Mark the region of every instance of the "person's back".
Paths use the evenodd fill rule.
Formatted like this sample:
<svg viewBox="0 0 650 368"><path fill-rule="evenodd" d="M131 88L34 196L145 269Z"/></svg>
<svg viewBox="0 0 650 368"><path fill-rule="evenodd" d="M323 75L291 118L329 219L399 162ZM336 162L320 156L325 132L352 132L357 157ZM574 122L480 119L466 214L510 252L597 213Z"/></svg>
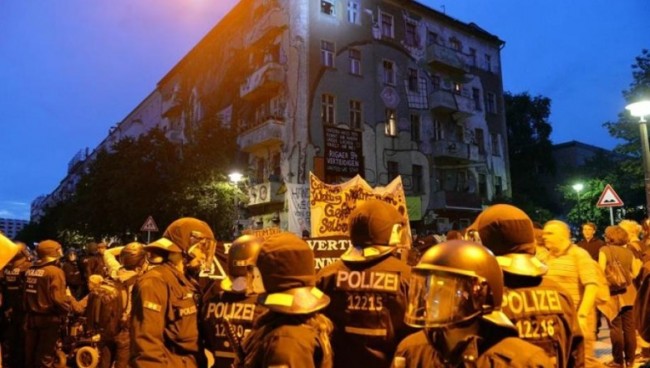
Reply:
<svg viewBox="0 0 650 368"><path fill-rule="evenodd" d="M323 313L330 318L335 326L332 339L332 347L335 353L334 358L336 367L360 366L371 367L384 367L389 364L393 353L399 341L414 331L403 322L408 290L408 279L410 275L410 267L395 257L391 255L370 263L347 263L340 260L321 270L318 275L318 287L330 296L331 304Z"/></svg>

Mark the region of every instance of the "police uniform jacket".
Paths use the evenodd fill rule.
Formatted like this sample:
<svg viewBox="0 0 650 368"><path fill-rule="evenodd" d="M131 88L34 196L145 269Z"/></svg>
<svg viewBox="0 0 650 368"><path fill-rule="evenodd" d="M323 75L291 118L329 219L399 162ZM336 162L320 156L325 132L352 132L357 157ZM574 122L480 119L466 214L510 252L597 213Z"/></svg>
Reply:
<svg viewBox="0 0 650 368"><path fill-rule="evenodd" d="M327 366L323 363L323 351L321 347L322 343L318 336L318 332L311 326L292 320L292 316L277 315L272 317L273 321L265 325L257 325L252 333L255 338L248 338L244 347L246 354L244 367L259 368L273 367L282 368L319 368ZM262 315L260 319L267 320L269 315Z"/></svg>
<svg viewBox="0 0 650 368"><path fill-rule="evenodd" d="M458 361L454 363L446 360L434 349L424 331L420 331L409 336L400 343L395 354L393 365L396 368L401 366L394 363L399 359L403 358L403 367L412 368L435 368L439 367L488 368L504 367L519 368L530 368L553 367L553 364L542 349L516 337L506 337L496 338L486 331L476 336L469 340L466 348L457 353Z"/></svg>
<svg viewBox="0 0 650 368"><path fill-rule="evenodd" d="M506 286L502 304L502 310L515 325L518 329L519 337L542 348L555 363L557 367L584 367L584 351L583 336L577 321L576 309L569 294L555 281L545 278L519 277L513 278L506 273L505 282ZM513 280L524 280L526 279L534 281L534 286L530 282L525 287L522 283L516 284Z"/></svg>
<svg viewBox="0 0 650 368"><path fill-rule="evenodd" d="M165 263L149 270L138 279L133 289L132 303L131 338L131 364L135 367L194 367L199 366L203 352L199 342L197 311L198 297L196 284L188 279L170 263Z"/></svg>
<svg viewBox="0 0 650 368"><path fill-rule="evenodd" d="M368 262L345 262L340 260L322 269L317 276L317 287L331 298L330 304L323 312L335 325L331 340L334 353L334 367L389 367L398 342L414 331L403 322L407 302L408 280L410 276L410 266L392 255L387 255L382 258Z"/></svg>
<svg viewBox="0 0 650 368"><path fill-rule="evenodd" d="M203 297L202 308L200 316L201 335L204 341L205 348L212 352L215 360L215 367L229 367L235 360L236 353L227 336L224 318L228 319L233 327L240 342L252 329L254 320L267 309L257 304L258 294L249 295L219 290L213 286Z"/></svg>
<svg viewBox="0 0 650 368"><path fill-rule="evenodd" d="M8 264L3 270L3 279L1 280L2 290L2 297L4 301L1 309L4 316L10 319L24 315L25 311L23 300L23 296L25 287L25 272L32 266L31 262L26 259L21 260L21 261Z"/></svg>
<svg viewBox="0 0 650 368"><path fill-rule="evenodd" d="M66 285L64 273L61 268L55 265L52 262L31 267L25 272L25 292L24 296L26 311L29 317L37 318L35 323L50 321L62 321L64 317L71 308L66 292Z"/></svg>

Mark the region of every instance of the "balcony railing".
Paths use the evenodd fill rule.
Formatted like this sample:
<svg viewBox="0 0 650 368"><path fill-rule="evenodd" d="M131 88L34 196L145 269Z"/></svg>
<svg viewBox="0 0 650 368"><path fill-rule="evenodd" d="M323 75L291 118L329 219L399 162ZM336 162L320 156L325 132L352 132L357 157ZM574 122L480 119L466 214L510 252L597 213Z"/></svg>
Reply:
<svg viewBox="0 0 650 368"><path fill-rule="evenodd" d="M282 84L284 80L284 71L282 65L276 62L269 62L258 69L251 74L240 87L240 97L244 99L251 100L255 99L259 96L276 88Z"/></svg>
<svg viewBox="0 0 650 368"><path fill-rule="evenodd" d="M280 189L283 183L281 182L266 182L259 184L253 185L248 188L249 197L249 201L248 206L252 206L262 204L267 204L272 203L283 202L285 198L284 191L280 193Z"/></svg>
<svg viewBox="0 0 650 368"><path fill-rule="evenodd" d="M460 142L445 140L438 140L432 142L434 159L454 159L464 161L470 161L475 162L479 161L479 148L477 145Z"/></svg>
<svg viewBox="0 0 650 368"><path fill-rule="evenodd" d="M427 61L433 66L441 67L449 71L460 73L464 73L469 70L468 65L467 57L459 51L437 44L432 44L427 47L426 53Z"/></svg>
<svg viewBox="0 0 650 368"><path fill-rule="evenodd" d="M482 202L480 196L476 193L448 191L438 191L433 193L433 205L434 209L465 209L480 210L482 207Z"/></svg>
<svg viewBox="0 0 650 368"><path fill-rule="evenodd" d="M251 152L274 145L282 144L283 139L284 121L276 117L271 117L261 124L258 125L239 134L238 139L238 144L241 150L247 152Z"/></svg>
<svg viewBox="0 0 650 368"><path fill-rule="evenodd" d="M436 89L429 96L429 104L433 110L441 110L460 113L466 117L475 113L475 102L470 98L461 94L452 93L450 90Z"/></svg>

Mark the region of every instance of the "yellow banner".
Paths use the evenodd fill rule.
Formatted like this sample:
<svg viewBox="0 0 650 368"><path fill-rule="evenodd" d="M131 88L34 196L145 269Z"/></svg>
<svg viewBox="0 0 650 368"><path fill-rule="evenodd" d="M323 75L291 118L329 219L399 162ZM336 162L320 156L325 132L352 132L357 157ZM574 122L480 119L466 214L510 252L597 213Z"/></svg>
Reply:
<svg viewBox="0 0 650 368"><path fill-rule="evenodd" d="M361 203L369 199L379 199L395 206L399 212L403 214L407 221L408 244L403 245L410 245L410 228L405 195L400 175L385 187L377 187L373 188L359 175L344 183L338 184L328 184L323 182L314 174L310 172L310 193L311 237L349 236L348 219L351 212Z"/></svg>
<svg viewBox="0 0 650 368"><path fill-rule="evenodd" d="M7 263L13 258L20 248L9 239L7 238L0 232L0 270L2 270Z"/></svg>

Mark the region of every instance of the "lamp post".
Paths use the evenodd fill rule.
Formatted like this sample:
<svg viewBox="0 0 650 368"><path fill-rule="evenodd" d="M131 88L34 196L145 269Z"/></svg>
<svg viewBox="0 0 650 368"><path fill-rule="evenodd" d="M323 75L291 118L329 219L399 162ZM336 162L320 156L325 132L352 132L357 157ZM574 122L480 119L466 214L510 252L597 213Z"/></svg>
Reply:
<svg viewBox="0 0 650 368"><path fill-rule="evenodd" d="M235 227L234 232L235 232L234 236L237 238L239 230L239 221L240 215L237 197L237 193L238 183L243 180L243 175L237 171L228 174L229 179L233 184L235 189L233 193L236 220L235 218Z"/></svg>
<svg viewBox="0 0 650 368"><path fill-rule="evenodd" d="M577 193L578 218L579 226L583 225L582 224L582 218L581 201L581 197L580 192L584 189L584 185L581 183L577 183L572 185L572 187Z"/></svg>
<svg viewBox="0 0 650 368"><path fill-rule="evenodd" d="M629 110L631 115L640 118L640 138L642 146L643 168L644 166L645 182L646 210L646 214L650 216L650 149L648 139L647 120L646 122L645 116L650 115L650 100L645 100L627 105L625 109Z"/></svg>

